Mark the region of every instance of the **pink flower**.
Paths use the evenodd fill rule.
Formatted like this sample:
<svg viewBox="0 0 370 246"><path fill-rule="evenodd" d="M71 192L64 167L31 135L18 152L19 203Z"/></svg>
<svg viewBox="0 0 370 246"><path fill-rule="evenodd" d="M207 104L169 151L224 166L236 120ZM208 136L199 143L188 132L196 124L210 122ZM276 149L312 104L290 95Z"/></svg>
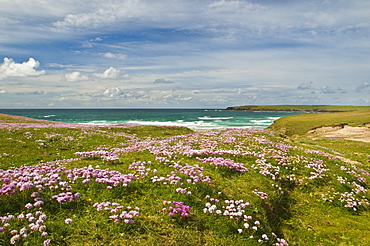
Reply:
<svg viewBox="0 0 370 246"><path fill-rule="evenodd" d="M70 224L72 221L72 219L68 218L66 219L65 220L65 224Z"/></svg>

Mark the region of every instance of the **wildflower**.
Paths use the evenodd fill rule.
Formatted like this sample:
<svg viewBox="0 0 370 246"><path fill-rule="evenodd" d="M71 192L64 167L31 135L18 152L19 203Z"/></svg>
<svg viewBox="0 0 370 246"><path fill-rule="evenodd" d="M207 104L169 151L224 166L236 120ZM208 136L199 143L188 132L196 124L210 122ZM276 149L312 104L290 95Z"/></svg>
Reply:
<svg viewBox="0 0 370 246"><path fill-rule="evenodd" d="M14 235L10 240L10 244L14 244L20 240L20 235L16 234L18 235Z"/></svg>
<svg viewBox="0 0 370 246"><path fill-rule="evenodd" d="M34 203L34 207L39 207L43 204L45 203L42 201L38 201Z"/></svg>
<svg viewBox="0 0 370 246"><path fill-rule="evenodd" d="M241 233L242 233L243 230L242 229L238 229L238 232Z"/></svg>
<svg viewBox="0 0 370 246"><path fill-rule="evenodd" d="M34 206L30 203L28 203L24 206L28 209L34 208L32 207Z"/></svg>
<svg viewBox="0 0 370 246"><path fill-rule="evenodd" d="M50 243L50 239L48 239L44 241L43 244L44 246L48 246Z"/></svg>
<svg viewBox="0 0 370 246"><path fill-rule="evenodd" d="M39 220L41 220L45 221L47 218L48 217L44 214L42 214L39 216Z"/></svg>
<svg viewBox="0 0 370 246"><path fill-rule="evenodd" d="M22 235L27 234L27 230L24 226L20 231L19 233Z"/></svg>
<svg viewBox="0 0 370 246"><path fill-rule="evenodd" d="M46 230L46 226L45 225L41 225L38 230L40 231L38 232L45 232Z"/></svg>
<svg viewBox="0 0 370 246"><path fill-rule="evenodd" d="M72 219L68 218L66 219L65 220L65 224L70 224L72 221Z"/></svg>

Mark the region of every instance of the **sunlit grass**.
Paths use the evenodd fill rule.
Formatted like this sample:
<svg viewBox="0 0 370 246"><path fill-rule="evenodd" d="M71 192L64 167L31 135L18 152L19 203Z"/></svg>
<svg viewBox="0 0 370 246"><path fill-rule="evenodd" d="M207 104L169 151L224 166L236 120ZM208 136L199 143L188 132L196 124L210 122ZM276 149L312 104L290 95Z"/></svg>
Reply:
<svg viewBox="0 0 370 246"><path fill-rule="evenodd" d="M332 113L308 114L294 115L286 117L281 118L277 120L268 128L272 130L276 131L289 136L298 135L303 135L313 128L323 126L333 125L346 124L350 126L359 126L365 123L370 123L370 110L368 109L366 110L362 110L346 112Z"/></svg>

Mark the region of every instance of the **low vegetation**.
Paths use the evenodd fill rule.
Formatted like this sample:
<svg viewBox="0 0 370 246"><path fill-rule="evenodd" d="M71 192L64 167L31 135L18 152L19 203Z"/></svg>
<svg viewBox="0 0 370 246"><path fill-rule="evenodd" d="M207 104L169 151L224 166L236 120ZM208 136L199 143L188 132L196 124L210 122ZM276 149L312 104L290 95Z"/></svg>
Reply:
<svg viewBox="0 0 370 246"><path fill-rule="evenodd" d="M248 105L244 106L241 106L229 107L225 110L230 110L253 111L273 111L294 112L342 112L355 111L370 110L370 106L345 106L325 105Z"/></svg>
<svg viewBox="0 0 370 246"><path fill-rule="evenodd" d="M290 136L296 135L302 135L306 134L309 130L323 126L340 125L356 126L360 126L370 122L370 109L368 110L361 110L346 112L331 113L309 114L303 114L290 116L281 118L275 121L268 129Z"/></svg>
<svg viewBox="0 0 370 246"><path fill-rule="evenodd" d="M370 194L368 190L370 170L368 163L370 156L370 144L339 141L300 139L300 141L288 142L280 135L269 130L253 129L230 129L222 131L194 132L186 128L118 125L113 127L57 123L10 117L2 115L0 123L0 245L265 245L370 245L368 222L369 218Z"/></svg>

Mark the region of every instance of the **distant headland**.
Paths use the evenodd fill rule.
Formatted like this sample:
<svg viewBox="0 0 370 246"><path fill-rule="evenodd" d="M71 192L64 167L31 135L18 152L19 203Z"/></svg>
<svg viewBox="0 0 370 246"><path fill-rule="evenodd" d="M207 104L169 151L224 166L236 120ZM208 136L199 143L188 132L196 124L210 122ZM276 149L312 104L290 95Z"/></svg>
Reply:
<svg viewBox="0 0 370 246"><path fill-rule="evenodd" d="M347 106L327 105L247 105L243 106L235 106L226 108L225 110L232 111L249 111L272 112L308 112L312 113L341 112L345 112L363 110L369 110L370 106Z"/></svg>

